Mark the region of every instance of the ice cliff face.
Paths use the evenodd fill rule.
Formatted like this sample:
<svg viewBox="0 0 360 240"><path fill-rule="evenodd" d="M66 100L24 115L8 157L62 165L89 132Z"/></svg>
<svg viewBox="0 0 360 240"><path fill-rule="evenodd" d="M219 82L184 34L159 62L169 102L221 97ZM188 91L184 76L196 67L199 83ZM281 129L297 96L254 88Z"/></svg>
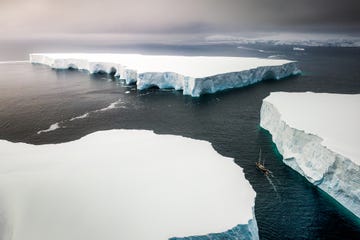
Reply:
<svg viewBox="0 0 360 240"><path fill-rule="evenodd" d="M183 95L190 95L193 97L198 97L203 94L210 94L229 89L244 87L261 81L263 80L274 79L278 80L293 75L299 74L300 72L295 63L287 63L280 66L276 66L256 67L258 68L243 71L220 74L203 78L196 78L188 77L175 73L147 73L139 74L137 82L137 89L142 90L155 86L161 89L168 88L173 88L176 90L183 90Z"/></svg>
<svg viewBox="0 0 360 240"><path fill-rule="evenodd" d="M183 94L198 97L202 94L213 93L228 89L244 87L266 79L279 79L301 73L294 62L283 60L266 59L223 57L193 57L171 56L149 56L130 54L95 55L93 54L30 54L30 62L44 64L56 69L67 69L69 68L89 71L90 74L103 72L125 80L127 84L136 83L138 90L143 90L155 86L161 88L173 88L177 90L183 90Z"/></svg>
<svg viewBox="0 0 360 240"><path fill-rule="evenodd" d="M51 56L43 54L30 54L30 62L35 63L47 65L55 69L71 69L84 70L89 72L90 74L101 73L111 74L115 76L126 80L126 83L129 84L136 82L137 78L137 72L134 70L128 69L121 64L116 63L112 62L95 62L89 61L85 59L79 58L73 57L75 58L55 58Z"/></svg>
<svg viewBox="0 0 360 240"><path fill-rule="evenodd" d="M203 94L210 93L214 93L228 89L238 88L243 87L259 82L263 80L274 79L278 80L293 75L299 74L300 72L295 63L287 63L280 66L269 66L259 67L252 69L236 72L226 73L208 77L195 79L187 85L185 83L184 91L184 95L189 95L197 97Z"/></svg>
<svg viewBox="0 0 360 240"><path fill-rule="evenodd" d="M356 142L352 144L354 149L359 142L349 134L358 135L359 129L356 123L360 115L357 112L347 116L345 112L337 113L343 122L343 126L336 124L336 113L338 109L345 108L358 112L360 109L348 103L352 101L354 105L359 105L360 95L356 96L339 96L335 94L293 93L271 93L271 95L263 100L261 111L261 120L260 125L272 134L272 139L283 158L284 163L291 167L302 175L309 181L326 192L344 206L360 218L360 167L358 162L357 153L348 149L345 151L341 144L341 135ZM326 125L336 129L327 129L332 133L326 134L322 127L327 128ZM320 119L318 128L312 119L318 117ZM290 106L294 109L286 112L286 104ZM312 125L320 130L316 134L313 130ZM330 102L329 98L335 99L333 107ZM344 103L343 98L352 100ZM329 108L324 107L328 101ZM309 112L316 115L309 116ZM321 109L316 107L322 105ZM346 148L350 145L346 143ZM347 120L351 118L350 122Z"/></svg>
<svg viewBox="0 0 360 240"><path fill-rule="evenodd" d="M219 240L223 239L230 240L259 240L257 223L254 215L253 219L249 220L248 224L240 224L233 228L225 232L219 233L212 233L205 235L200 236L180 237L175 237L168 239L171 240Z"/></svg>

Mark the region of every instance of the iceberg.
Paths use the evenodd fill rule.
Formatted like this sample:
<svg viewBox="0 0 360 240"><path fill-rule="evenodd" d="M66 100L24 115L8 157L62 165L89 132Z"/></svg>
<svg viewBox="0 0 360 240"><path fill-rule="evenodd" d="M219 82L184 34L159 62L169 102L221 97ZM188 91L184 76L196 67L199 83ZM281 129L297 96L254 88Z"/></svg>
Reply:
<svg viewBox="0 0 360 240"><path fill-rule="evenodd" d="M296 93L276 92L265 98L261 108L260 125L271 133L272 139L283 158L284 163L303 175L307 180L327 193L354 214L360 218L360 129L360 94L349 95L343 94L311 93Z"/></svg>
<svg viewBox="0 0 360 240"><path fill-rule="evenodd" d="M240 44L247 45L262 44L286 46L297 46L320 47L360 47L360 36L358 35L320 33L286 33L260 33L252 37L243 37L244 34L220 35L212 35L208 36L204 39L207 44ZM242 46L241 48L247 48Z"/></svg>
<svg viewBox="0 0 360 240"><path fill-rule="evenodd" d="M78 140L60 144L34 145L22 143L16 143L0 140L0 238L16 240L40 240L44 239L61 240L65 239L72 240L124 239L131 240L145 239L156 240L207 235L232 236L226 239L258 239L258 230L254 213L254 208L256 193L246 179L242 170L231 158L223 157L214 150L209 142L171 135L157 135L151 131L141 130L110 130L92 133Z"/></svg>
<svg viewBox="0 0 360 240"><path fill-rule="evenodd" d="M30 54L30 62L47 65L55 69L73 69L86 70L91 74L101 72L114 75L114 76L124 80L128 84L132 84L136 83L138 90L143 90L151 87L168 88L172 88L176 90L182 90L184 95L190 95L198 98L201 94L212 93L228 89L243 87L267 79L279 79L301 73L294 61L274 59L267 59L236 57L210 57L178 56L143 55L137 54L82 54L78 53L60 54L54 54L44 53L42 54Z"/></svg>

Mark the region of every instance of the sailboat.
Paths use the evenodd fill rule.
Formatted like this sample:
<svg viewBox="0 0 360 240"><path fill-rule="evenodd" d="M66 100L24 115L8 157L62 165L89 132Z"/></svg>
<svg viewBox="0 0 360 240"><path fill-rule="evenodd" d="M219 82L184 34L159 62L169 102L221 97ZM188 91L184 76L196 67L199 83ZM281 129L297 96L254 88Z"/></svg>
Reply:
<svg viewBox="0 0 360 240"><path fill-rule="evenodd" d="M264 160L261 164L261 147L259 153L259 158L257 162L256 163L256 167L260 170L266 175L268 175L272 172L266 168L265 168L264 164Z"/></svg>

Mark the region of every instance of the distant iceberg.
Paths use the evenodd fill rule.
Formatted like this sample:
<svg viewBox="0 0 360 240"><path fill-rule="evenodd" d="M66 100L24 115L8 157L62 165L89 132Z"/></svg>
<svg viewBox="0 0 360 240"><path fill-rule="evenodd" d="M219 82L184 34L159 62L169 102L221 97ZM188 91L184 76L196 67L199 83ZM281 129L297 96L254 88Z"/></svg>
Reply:
<svg viewBox="0 0 360 240"><path fill-rule="evenodd" d="M306 179L323 190L360 218L360 104L360 94L355 95L316 93L294 93L276 92L264 99L261 109L261 120L260 125L271 133L273 141L282 155L284 163L303 175Z"/></svg>
<svg viewBox="0 0 360 240"><path fill-rule="evenodd" d="M327 34L309 33L265 33L261 33L251 37L244 37L243 34L225 35L212 35L205 37L205 42L208 44L236 44L251 45L256 44L279 45L299 46L320 47L360 47L360 35ZM243 49L247 47L242 46Z"/></svg>
<svg viewBox="0 0 360 240"><path fill-rule="evenodd" d="M137 240L141 239L156 240L204 235L233 236L226 239L258 239L258 231L254 213L255 192L247 181L241 168L230 158L223 157L214 150L209 142L171 135L157 135L150 131L140 130L110 130L93 133L75 141L60 144L38 145L0 141L0 239L23 240L38 240L49 239L53 240L76 239L96 240L103 239L111 240L116 239Z"/></svg>
<svg viewBox="0 0 360 240"><path fill-rule="evenodd" d="M87 70L90 74L103 72L125 80L127 84L136 83L138 90L143 90L151 87L168 88L172 88L176 90L182 90L184 95L190 95L198 98L201 94L212 93L228 89L244 87L266 79L279 79L300 73L295 62L286 60L233 57L199 57L177 56L164 56L132 54L30 54L30 62L44 64L56 69L71 69Z"/></svg>

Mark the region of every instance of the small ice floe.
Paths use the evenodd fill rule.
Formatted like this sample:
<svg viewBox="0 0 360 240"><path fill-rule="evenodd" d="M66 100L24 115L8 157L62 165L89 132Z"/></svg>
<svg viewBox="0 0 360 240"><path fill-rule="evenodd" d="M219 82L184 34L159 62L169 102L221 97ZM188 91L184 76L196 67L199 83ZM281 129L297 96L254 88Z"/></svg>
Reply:
<svg viewBox="0 0 360 240"><path fill-rule="evenodd" d="M272 59L275 58L282 58L286 56L283 55L271 55L266 58Z"/></svg>
<svg viewBox="0 0 360 240"><path fill-rule="evenodd" d="M60 128L60 123L58 122L53 124L47 129L38 131L37 134L39 134L53 131Z"/></svg>
<svg viewBox="0 0 360 240"><path fill-rule="evenodd" d="M81 119L84 119L88 117L93 113L104 112L112 109L119 108L127 108L123 105L120 104L123 103L121 99L120 99L116 101L111 103L107 106L103 108L91 111L78 116L73 117L67 120L63 120L63 121L52 124L48 129L38 131L37 134L40 134L49 132L54 131L60 128L65 128L67 122L70 122ZM61 127L60 125L61 123Z"/></svg>
<svg viewBox="0 0 360 240"><path fill-rule="evenodd" d="M298 47L294 47L293 50L296 51L304 51L306 49Z"/></svg>
<svg viewBox="0 0 360 240"><path fill-rule="evenodd" d="M98 110L92 111L95 112L101 112L117 108L125 108L124 106L120 106L120 105L122 102L122 100L120 99L110 104L106 107Z"/></svg>
<svg viewBox="0 0 360 240"><path fill-rule="evenodd" d="M86 113L82 115L71 118L69 121L74 121L74 120L87 118L90 114L89 112L87 113Z"/></svg>
<svg viewBox="0 0 360 240"><path fill-rule="evenodd" d="M239 49L242 49L252 51L257 51L263 53L268 52L266 51L261 49L251 48L240 46L236 47Z"/></svg>

